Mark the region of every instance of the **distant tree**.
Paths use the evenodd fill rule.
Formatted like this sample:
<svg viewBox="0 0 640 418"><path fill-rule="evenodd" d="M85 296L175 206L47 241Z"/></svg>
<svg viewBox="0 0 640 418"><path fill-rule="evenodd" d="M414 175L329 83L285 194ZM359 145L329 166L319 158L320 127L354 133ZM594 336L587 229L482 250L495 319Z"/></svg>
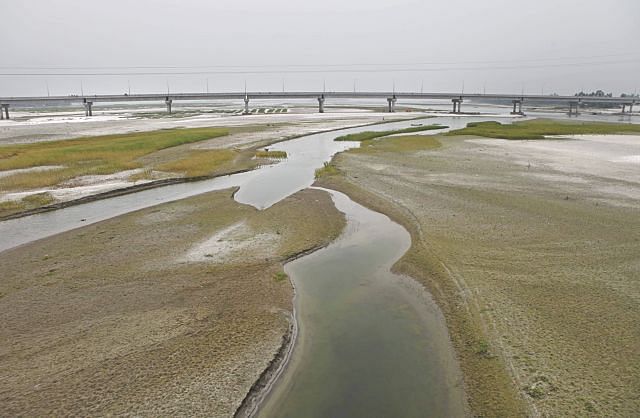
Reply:
<svg viewBox="0 0 640 418"><path fill-rule="evenodd" d="M575 94L576 97L613 97L613 95L611 92L607 93L600 89L593 92L585 93L587 92L581 91L580 92Z"/></svg>

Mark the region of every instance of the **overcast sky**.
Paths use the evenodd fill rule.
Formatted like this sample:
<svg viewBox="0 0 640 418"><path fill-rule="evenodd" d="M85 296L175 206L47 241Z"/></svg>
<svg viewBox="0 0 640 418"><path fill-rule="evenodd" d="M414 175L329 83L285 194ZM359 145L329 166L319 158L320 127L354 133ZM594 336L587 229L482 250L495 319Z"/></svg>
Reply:
<svg viewBox="0 0 640 418"><path fill-rule="evenodd" d="M124 93L130 86L132 93L167 91L197 92L210 91L243 91L245 79L250 90L309 90L343 90L391 90L406 91L459 91L474 92L511 92L572 94L576 91L602 89L617 93L640 91L640 0L481 0L432 1L424 0L108 0L4 0L0 7L0 95L47 95L47 84L51 95L80 94L81 86L85 94Z"/></svg>

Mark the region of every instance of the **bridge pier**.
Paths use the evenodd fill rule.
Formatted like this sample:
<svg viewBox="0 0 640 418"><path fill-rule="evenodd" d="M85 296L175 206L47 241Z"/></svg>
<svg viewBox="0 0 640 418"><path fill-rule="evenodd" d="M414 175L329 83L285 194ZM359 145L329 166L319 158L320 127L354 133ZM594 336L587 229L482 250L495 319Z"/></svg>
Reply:
<svg viewBox="0 0 640 418"><path fill-rule="evenodd" d="M165 99L166 109L167 107L167 111L170 115L172 112L172 99L171 99L168 97L166 97Z"/></svg>
<svg viewBox="0 0 640 418"><path fill-rule="evenodd" d="M633 102L629 104L629 113L633 113L633 107L634 103Z"/></svg>
<svg viewBox="0 0 640 418"><path fill-rule="evenodd" d="M10 119L9 112L9 104L2 104L0 107L0 120L4 120L5 118L8 120Z"/></svg>
<svg viewBox="0 0 640 418"><path fill-rule="evenodd" d="M92 108L93 102L87 101L86 101L83 103L85 111L85 116L89 117L92 116Z"/></svg>
<svg viewBox="0 0 640 418"><path fill-rule="evenodd" d="M462 113L461 112L461 103L463 102L462 98L458 98L460 99L452 99L453 107L453 113L456 114Z"/></svg>
<svg viewBox="0 0 640 418"><path fill-rule="evenodd" d="M394 95L394 97L387 98L388 104L388 112L390 113L394 113L395 111L395 104L397 100L397 99Z"/></svg>
<svg viewBox="0 0 640 418"><path fill-rule="evenodd" d="M579 102L569 102L569 116L571 116L574 114L573 109L575 106L575 115L578 116L579 114Z"/></svg>
<svg viewBox="0 0 640 418"><path fill-rule="evenodd" d="M322 96L321 96L317 98L319 107L319 113L324 113L324 105L325 99L323 94Z"/></svg>
<svg viewBox="0 0 640 418"><path fill-rule="evenodd" d="M248 96L245 96L244 100L245 106L244 110L244 114L248 114L250 113L249 108L249 100Z"/></svg>
<svg viewBox="0 0 640 418"><path fill-rule="evenodd" d="M522 110L522 100L513 100L513 109L511 113L513 115L524 115L523 111Z"/></svg>

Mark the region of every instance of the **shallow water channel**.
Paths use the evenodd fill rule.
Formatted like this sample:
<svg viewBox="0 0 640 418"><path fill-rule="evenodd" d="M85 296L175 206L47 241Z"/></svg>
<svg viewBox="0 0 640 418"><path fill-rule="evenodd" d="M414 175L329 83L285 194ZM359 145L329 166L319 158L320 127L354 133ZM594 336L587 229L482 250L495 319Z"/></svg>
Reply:
<svg viewBox="0 0 640 418"><path fill-rule="evenodd" d="M285 270L293 280L296 290L296 315L299 325L295 348L288 366L258 412L258 417L457 417L465 415L465 402L460 375L441 314L429 295L413 280L391 273L390 268L411 246L410 236L406 230L383 215L372 211L352 201L342 193L330 191L337 209L346 214L347 226L340 238L326 248L287 264Z"/></svg>
<svg viewBox="0 0 640 418"><path fill-rule="evenodd" d="M399 129L408 127L417 121L403 121L390 123L346 129L338 131L314 134L276 144L268 148L275 150L282 150L288 152L288 158L279 164L263 167L249 172L215 178L203 181L170 185L110 198L16 219L0 222L0 251L63 232L141 209L172 201L178 200L212 191L233 187L241 187L234 197L238 202L248 204L263 209L311 185L314 180L314 171L338 152L359 146L358 143L332 141L336 136L365 131L375 131ZM454 128L463 127L468 122L479 120L495 120L496 117L481 118L467 117L440 117L421 120L417 123L430 124L439 123ZM426 131L430 134L444 131Z"/></svg>

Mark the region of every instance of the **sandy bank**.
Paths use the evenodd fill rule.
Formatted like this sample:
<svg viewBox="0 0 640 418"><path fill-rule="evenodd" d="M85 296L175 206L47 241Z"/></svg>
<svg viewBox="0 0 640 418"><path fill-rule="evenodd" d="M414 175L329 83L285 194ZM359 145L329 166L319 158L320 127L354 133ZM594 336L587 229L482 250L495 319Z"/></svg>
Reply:
<svg viewBox="0 0 640 418"><path fill-rule="evenodd" d="M296 254L325 244L337 236L345 222L327 194L319 191L303 191L262 212L231 200L231 191L220 191L150 208L78 229L0 253L3 279L0 283L0 310L4 319L0 337L5 342L0 359L0 403L8 415L118 415L156 416L160 415L231 416L248 391L280 349L290 327L292 291L288 281L275 279L283 261ZM260 253L250 257L245 254L267 235L272 245L262 246ZM224 244L225 250L209 245L203 257L189 257L210 242Z"/></svg>
<svg viewBox="0 0 640 418"><path fill-rule="evenodd" d="M637 325L640 321L637 253L640 241L637 212L640 207L637 165L628 156L638 155L639 137L584 137L565 141L504 141L487 139L441 138L442 148L406 153L352 151L338 155L334 161L343 176L326 178L321 183L345 191L357 201L391 216L411 231L414 246L395 268L421 281L431 291L444 313L461 363L472 408L476 414L490 416L540 415L545 416L632 416L640 407L634 394L640 374Z"/></svg>

